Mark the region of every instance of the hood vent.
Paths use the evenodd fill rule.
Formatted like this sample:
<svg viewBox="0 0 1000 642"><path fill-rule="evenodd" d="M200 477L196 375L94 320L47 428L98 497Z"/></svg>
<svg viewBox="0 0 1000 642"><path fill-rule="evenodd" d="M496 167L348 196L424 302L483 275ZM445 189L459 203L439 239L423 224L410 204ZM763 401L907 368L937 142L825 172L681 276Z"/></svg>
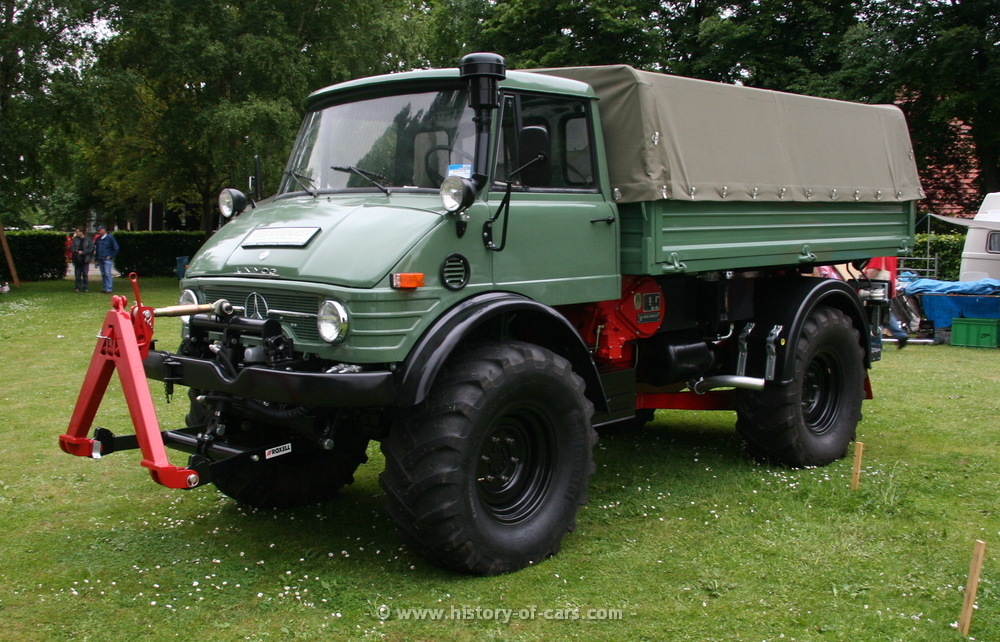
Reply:
<svg viewBox="0 0 1000 642"><path fill-rule="evenodd" d="M470 264L465 256L455 253L448 256L442 264L441 273L441 279L444 286L451 290L459 290L465 287L469 280L471 272Z"/></svg>

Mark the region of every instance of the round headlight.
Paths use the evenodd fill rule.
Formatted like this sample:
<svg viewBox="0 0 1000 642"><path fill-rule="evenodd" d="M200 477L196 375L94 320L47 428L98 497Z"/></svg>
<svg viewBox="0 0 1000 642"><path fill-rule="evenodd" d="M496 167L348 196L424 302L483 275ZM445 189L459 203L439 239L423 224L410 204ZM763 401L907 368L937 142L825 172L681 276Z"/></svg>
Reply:
<svg viewBox="0 0 1000 642"><path fill-rule="evenodd" d="M326 300L319 307L317 318L317 325L320 338L329 343L338 343L344 340L347 333L349 323L347 310L341 303L331 300Z"/></svg>
<svg viewBox="0 0 1000 642"><path fill-rule="evenodd" d="M238 190L234 189L225 189L220 192L218 201L220 214L227 219L233 216L238 215L245 209L247 202L246 196Z"/></svg>
<svg viewBox="0 0 1000 642"><path fill-rule="evenodd" d="M197 295L190 289L185 289L180 294L178 300L178 305L197 305L199 302ZM190 315L185 315L180 317L183 324L188 324L190 319Z"/></svg>
<svg viewBox="0 0 1000 642"><path fill-rule="evenodd" d="M442 183L440 189L440 198L445 209L449 212L457 212L465 209L472 205L475 200L475 188L473 183L468 179L457 176L448 176Z"/></svg>

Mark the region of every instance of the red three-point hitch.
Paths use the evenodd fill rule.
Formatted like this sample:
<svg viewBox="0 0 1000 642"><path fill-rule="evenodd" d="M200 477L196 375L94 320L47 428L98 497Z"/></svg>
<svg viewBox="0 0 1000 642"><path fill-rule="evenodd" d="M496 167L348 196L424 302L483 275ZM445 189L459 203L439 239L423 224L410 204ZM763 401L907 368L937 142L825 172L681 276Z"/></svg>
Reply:
<svg viewBox="0 0 1000 642"><path fill-rule="evenodd" d="M155 309L142 305L139 292L137 275L129 274L136 301L129 312L124 311L128 300L123 296L112 296L112 309L107 313L88 369L66 432L59 437L60 447L69 454L98 459L102 454L102 440L87 437L114 370L117 370L135 432L136 441L143 456L142 465L148 469L154 481L170 488L184 489L196 487L201 482L198 473L188 468L171 465L168 460L165 447L142 362L148 353L153 335L154 317L159 316L174 316L212 311L213 305L183 306Z"/></svg>

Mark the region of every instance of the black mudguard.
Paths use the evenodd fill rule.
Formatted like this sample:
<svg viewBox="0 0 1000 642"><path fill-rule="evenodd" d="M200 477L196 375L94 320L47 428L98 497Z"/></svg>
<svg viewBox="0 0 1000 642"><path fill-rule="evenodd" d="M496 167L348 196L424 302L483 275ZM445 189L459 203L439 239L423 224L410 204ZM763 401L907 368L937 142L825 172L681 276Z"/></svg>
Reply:
<svg viewBox="0 0 1000 642"><path fill-rule="evenodd" d="M775 325L783 326L775 344L777 357L773 380L785 382L793 370L795 352L792 348L798 340L804 323L813 309L820 304L841 310L852 320L860 335L865 367L869 368L871 364L871 345L869 339L869 327L863 303L853 288L846 282L834 279L807 277L789 277L787 278L761 279L755 283L754 298L754 321L756 325L749 339L749 356L746 375L765 378L766 371L767 337Z"/></svg>
<svg viewBox="0 0 1000 642"><path fill-rule="evenodd" d="M573 326L553 308L514 293L492 292L474 296L461 302L443 314L419 340L404 363L399 378L397 405L406 407L418 404L424 400L442 368L454 351L466 340L479 338L497 340L514 339L539 344L568 359L577 373L584 379L586 386L585 394L598 411L608 411L608 402L595 365L586 346Z"/></svg>

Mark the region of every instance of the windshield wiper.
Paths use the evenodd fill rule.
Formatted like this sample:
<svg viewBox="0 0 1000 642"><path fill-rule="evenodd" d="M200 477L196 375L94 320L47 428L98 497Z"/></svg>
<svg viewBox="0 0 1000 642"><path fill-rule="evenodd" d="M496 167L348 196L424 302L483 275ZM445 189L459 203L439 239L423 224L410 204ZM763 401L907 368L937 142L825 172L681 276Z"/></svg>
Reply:
<svg viewBox="0 0 1000 642"><path fill-rule="evenodd" d="M353 166L332 166L331 169L342 172L352 173L367 180L373 185L379 189L387 195L390 193L387 187L381 184L377 179L384 181L389 179L383 175Z"/></svg>
<svg viewBox="0 0 1000 642"><path fill-rule="evenodd" d="M284 173L290 176L303 188L306 193L313 197L317 197L317 193L312 189L313 181L310 177L304 175L294 171L289 170Z"/></svg>

